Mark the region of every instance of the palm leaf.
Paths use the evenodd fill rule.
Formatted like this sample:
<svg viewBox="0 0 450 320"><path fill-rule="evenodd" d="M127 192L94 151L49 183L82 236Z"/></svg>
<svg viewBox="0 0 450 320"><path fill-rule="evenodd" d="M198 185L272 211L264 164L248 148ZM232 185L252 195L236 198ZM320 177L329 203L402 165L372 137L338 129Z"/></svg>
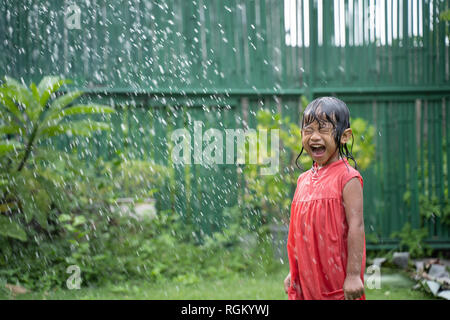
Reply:
<svg viewBox="0 0 450 320"><path fill-rule="evenodd" d="M9 125L0 126L0 136L4 135L5 134L21 134L25 133L25 130L21 127L17 125L13 124Z"/></svg>
<svg viewBox="0 0 450 320"><path fill-rule="evenodd" d="M52 124L54 125L58 123L58 121L55 122L50 120L57 118L57 116L61 111L64 108L70 104L76 99L82 95L84 93L81 91L73 91L75 92L70 92L59 97L53 100L50 106L47 114L42 122L44 126L48 126Z"/></svg>
<svg viewBox="0 0 450 320"><path fill-rule="evenodd" d="M69 80L61 79L60 77L54 76L47 76L42 79L37 88L40 98L39 103L42 109L46 104L51 95L57 91L62 85L67 84L72 82Z"/></svg>
<svg viewBox="0 0 450 320"><path fill-rule="evenodd" d="M28 90L25 86L13 78L8 76L5 76L5 82L8 86L12 87L16 87L21 88L27 90Z"/></svg>
<svg viewBox="0 0 450 320"><path fill-rule="evenodd" d="M61 120L63 117L75 115L96 114L112 113L116 111L112 108L108 106L95 104L91 104L89 105L77 105L61 110L57 113L51 116L48 120Z"/></svg>
<svg viewBox="0 0 450 320"><path fill-rule="evenodd" d="M4 105L3 111L7 111L8 114L12 114L21 124L25 122L22 113L17 106L9 96L9 91L6 87L1 87L0 90L0 104ZM7 117L2 117L5 118Z"/></svg>
<svg viewBox="0 0 450 320"><path fill-rule="evenodd" d="M7 153L12 152L22 147L21 143L9 141L11 142L4 142L0 143L0 155L3 155Z"/></svg>
<svg viewBox="0 0 450 320"><path fill-rule="evenodd" d="M36 110L38 106L38 101L35 100L31 91L26 87L14 79L6 76L5 79L5 83L4 90L12 100L22 105L26 113L30 119L34 120L33 114L34 110Z"/></svg>
<svg viewBox="0 0 450 320"><path fill-rule="evenodd" d="M36 101L39 101L40 99L40 95L35 83L32 83L30 86L30 88L32 92L33 96Z"/></svg>
<svg viewBox="0 0 450 320"><path fill-rule="evenodd" d="M50 106L51 113L50 116L55 113L57 113L64 108L74 101L76 99L82 95L84 93L81 91L74 91L65 94L53 100Z"/></svg>
<svg viewBox="0 0 450 320"><path fill-rule="evenodd" d="M49 137L56 136L62 134L69 134L76 135L87 136L91 135L94 131L103 130L107 130L110 128L108 124L102 122L98 122L86 120L82 120L80 121L76 121L64 123L59 124L46 127L46 128L42 129L41 135L45 137Z"/></svg>

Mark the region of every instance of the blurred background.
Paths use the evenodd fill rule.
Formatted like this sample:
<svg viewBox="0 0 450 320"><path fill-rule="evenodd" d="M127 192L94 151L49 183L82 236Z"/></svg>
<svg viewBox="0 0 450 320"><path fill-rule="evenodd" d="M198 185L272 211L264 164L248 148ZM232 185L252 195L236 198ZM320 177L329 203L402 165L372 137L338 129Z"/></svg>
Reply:
<svg viewBox="0 0 450 320"><path fill-rule="evenodd" d="M450 0L264 0L188 1L100 0L60 1L0 0L0 107L0 282L5 298L27 291L34 298L50 297L93 298L113 297L176 298L231 298L232 293L245 299L285 299L281 283L288 271L286 243L290 206L300 171L294 161L301 149L300 123L302 111L310 101L321 96L336 96L348 104L354 136L352 150L364 180L364 215L368 258L382 256L392 262L394 252L408 252L410 258L440 257L444 261L450 247L450 205L448 191L450 180L450 67L449 40ZM233 164L175 164L171 155L177 142L171 138L174 130L184 128L194 138L194 121L201 121L203 131L214 128L225 134L227 129L279 130L279 170L274 175L260 175L265 160L260 157L257 164L240 164L235 153ZM426 298L428 289L409 294L411 283L403 282L405 289L397 298ZM387 281L384 289L369 291L373 298L389 297ZM219 297L203 286L204 279L214 279ZM206 147L209 143L191 138L189 148ZM299 160L306 171L312 163L306 152ZM177 291L164 290L165 282L176 283ZM144 279L148 288L133 283Z"/></svg>

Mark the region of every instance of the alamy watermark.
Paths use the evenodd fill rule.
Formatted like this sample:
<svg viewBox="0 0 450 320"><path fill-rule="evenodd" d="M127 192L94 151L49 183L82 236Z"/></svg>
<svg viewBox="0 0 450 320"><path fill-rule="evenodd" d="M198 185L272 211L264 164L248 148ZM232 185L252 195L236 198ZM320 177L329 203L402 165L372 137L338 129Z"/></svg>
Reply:
<svg viewBox="0 0 450 320"><path fill-rule="evenodd" d="M66 7L66 8L64 12L64 21L66 28L71 29L76 29L80 30L81 28L81 10L79 6L75 4L71 4Z"/></svg>
<svg viewBox="0 0 450 320"><path fill-rule="evenodd" d="M370 289L381 289L381 271L379 266L377 265L370 265L366 270L366 274L370 275L365 279L366 286Z"/></svg>
<svg viewBox="0 0 450 320"><path fill-rule="evenodd" d="M77 265L71 265L67 267L66 272L66 273L71 274L66 281L66 285L69 290L78 289L80 289L80 286L82 282L81 275L81 271L79 266Z"/></svg>
<svg viewBox="0 0 450 320"><path fill-rule="evenodd" d="M202 121L194 121L193 136L186 127L174 130L171 135L171 139L174 144L171 155L172 163L181 165L192 164L199 164L207 166L223 164L257 164L262 166L260 173L263 175L271 175L276 174L279 170L279 129L270 129L270 150L268 150L269 137L269 133L267 129L225 129L224 132L215 128L210 128L203 133L203 129L204 125ZM248 162L246 162L246 149L248 149Z"/></svg>

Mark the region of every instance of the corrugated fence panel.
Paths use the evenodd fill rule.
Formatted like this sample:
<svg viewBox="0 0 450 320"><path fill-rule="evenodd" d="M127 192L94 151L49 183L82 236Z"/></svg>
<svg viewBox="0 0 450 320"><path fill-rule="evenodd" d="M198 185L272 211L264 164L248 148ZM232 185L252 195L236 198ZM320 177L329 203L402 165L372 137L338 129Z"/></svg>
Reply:
<svg viewBox="0 0 450 320"><path fill-rule="evenodd" d="M449 0L421 0L413 1L391 0L251 0L199 1L167 0L155 1L97 0L67 3L44 0L0 1L0 74L37 82L43 75L58 74L75 80L75 86L89 91L92 99L103 99L117 106L118 112L109 118L113 131L99 133L90 139L79 139L71 146L67 137L61 137L56 144L63 150L77 149L80 157L113 159L121 152L134 159L153 159L157 164L170 165L171 132L185 127L191 135L191 148L195 150L194 121L201 121L203 131L216 128L223 134L225 129L257 128L257 111L264 108L287 115L298 122L301 109L299 97L304 94L308 99L323 95L336 95L348 103L353 118L362 117L375 127L376 154L371 166L362 172L365 183L364 207L366 224L381 246L392 244L391 233L400 229L405 222L411 222L415 229L424 224L428 229L431 243L448 247L449 229L438 216L425 217L426 206L434 203L444 208L448 204L450 157L450 73L448 25L438 17L449 7ZM198 222L198 232L212 233L226 224L221 214L224 208L238 203L242 205L244 188L240 166L229 164L208 167L193 164L174 167L176 190L164 189L157 195L166 208L172 208L186 219ZM79 9L80 27L73 27L68 20Z"/></svg>
<svg viewBox="0 0 450 320"><path fill-rule="evenodd" d="M350 85L367 88L374 85L413 86L449 85L449 44L446 38L446 25L438 16L449 7L448 1L348 0L329 2L322 0L284 0L280 6L280 1L268 0L187 1L173 0L152 2L140 0L130 2L125 0L79 2L69 6L46 0L35 1L25 0L14 2L2 0L3 23L6 27L1 45L7 54L3 58L11 61L6 66L16 66L7 73L37 80L43 74L63 74L74 78L80 86L93 89L140 90L236 89L279 89L311 87L345 87ZM77 8L81 11L79 28L70 26L70 18L74 12L69 9Z"/></svg>

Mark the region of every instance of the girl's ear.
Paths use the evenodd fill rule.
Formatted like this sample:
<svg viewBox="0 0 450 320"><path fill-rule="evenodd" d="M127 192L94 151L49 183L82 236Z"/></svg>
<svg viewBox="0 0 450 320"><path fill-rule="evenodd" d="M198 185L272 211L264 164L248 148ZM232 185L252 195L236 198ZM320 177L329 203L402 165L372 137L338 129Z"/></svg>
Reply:
<svg viewBox="0 0 450 320"><path fill-rule="evenodd" d="M345 129L341 137L341 141L340 139L341 144L344 144L348 142L352 136L352 129L350 128L346 128L348 129Z"/></svg>

